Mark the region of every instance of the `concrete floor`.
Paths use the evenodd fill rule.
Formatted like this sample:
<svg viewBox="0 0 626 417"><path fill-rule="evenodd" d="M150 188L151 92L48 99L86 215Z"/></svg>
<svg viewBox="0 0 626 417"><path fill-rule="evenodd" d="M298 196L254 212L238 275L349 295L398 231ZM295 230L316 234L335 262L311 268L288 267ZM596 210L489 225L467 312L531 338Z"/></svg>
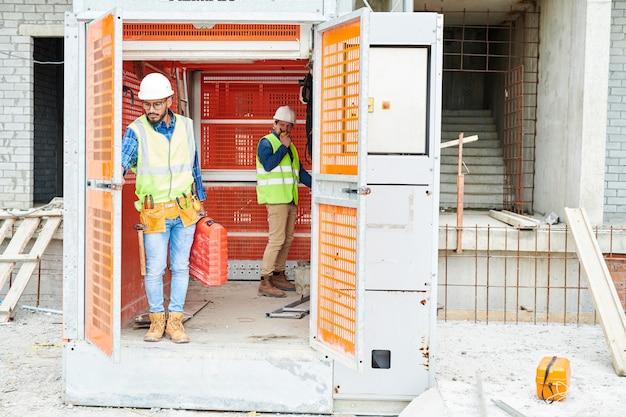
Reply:
<svg viewBox="0 0 626 417"><path fill-rule="evenodd" d="M292 347L308 345L310 315L306 314L301 318L270 318L266 314L280 309L286 305L301 300L301 296L295 292L287 292L286 298L274 298L257 295L258 281L230 281L219 287L205 287L194 279L191 279L184 313L189 313L194 306L199 305L204 301L209 303L184 323L186 331L191 340L190 345L205 345L209 347L222 347L231 345L239 347L261 343L267 348L268 343ZM122 328L122 340L125 345L140 343L144 345L143 336L148 329L144 328L134 329L132 322ZM309 301L294 307L298 309L309 310ZM172 343L165 339L158 343Z"/></svg>

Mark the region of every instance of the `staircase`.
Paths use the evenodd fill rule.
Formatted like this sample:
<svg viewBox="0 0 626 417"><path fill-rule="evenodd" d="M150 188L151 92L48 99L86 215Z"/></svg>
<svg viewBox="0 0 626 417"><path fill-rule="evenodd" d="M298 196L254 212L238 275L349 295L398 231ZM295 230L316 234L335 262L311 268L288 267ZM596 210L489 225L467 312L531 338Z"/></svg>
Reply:
<svg viewBox="0 0 626 417"><path fill-rule="evenodd" d="M502 146L498 136L495 124L490 110L444 110L442 118L442 142L458 139L459 133L463 132L465 137L478 135L478 141L463 144L463 161L468 168L463 167L464 179L464 199L463 208L468 209L502 209L504 173L504 167ZM440 208L444 210L456 210L457 202L458 145L441 149Z"/></svg>

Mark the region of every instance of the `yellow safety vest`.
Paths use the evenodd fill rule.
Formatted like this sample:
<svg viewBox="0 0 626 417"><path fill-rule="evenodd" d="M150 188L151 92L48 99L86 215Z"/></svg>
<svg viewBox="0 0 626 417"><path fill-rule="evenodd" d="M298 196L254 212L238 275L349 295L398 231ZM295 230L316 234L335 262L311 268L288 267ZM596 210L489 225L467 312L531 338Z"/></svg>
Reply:
<svg viewBox="0 0 626 417"><path fill-rule="evenodd" d="M261 162L257 152L256 160L257 174L257 184L256 188L257 194L257 200L259 204L284 204L291 203L298 204L298 191L300 164L297 151L292 142L290 148L293 158L290 158L287 152L278 165L269 172L266 171ZM274 153L281 145L280 141L272 132L263 138L268 140L272 146Z"/></svg>
<svg viewBox="0 0 626 417"><path fill-rule="evenodd" d="M193 131L193 123L191 119L180 115L176 115L176 124L170 140L164 135L156 131L148 121L144 114L128 126L136 133L138 140L136 179L136 195L140 199L134 203L137 210L141 211L145 196L151 196L154 203L168 202L187 193L191 193L193 181L193 166L196 150Z"/></svg>

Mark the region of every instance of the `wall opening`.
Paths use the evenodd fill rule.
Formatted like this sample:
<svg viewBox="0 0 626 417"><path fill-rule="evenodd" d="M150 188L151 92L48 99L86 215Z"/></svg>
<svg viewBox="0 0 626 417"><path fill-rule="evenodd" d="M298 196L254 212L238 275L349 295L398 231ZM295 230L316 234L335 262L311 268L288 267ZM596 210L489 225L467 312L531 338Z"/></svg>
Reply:
<svg viewBox="0 0 626 417"><path fill-rule="evenodd" d="M462 12L445 12L443 79L443 109L465 115L470 110L489 110L495 124L498 138L504 154L503 165L502 208L522 214L532 213L534 201L534 172L536 125L536 102L538 79L539 40L539 10L530 10L511 12L504 17L500 14L492 14L488 11Z"/></svg>
<svg viewBox="0 0 626 417"><path fill-rule="evenodd" d="M33 56L34 68L34 90L33 121L34 125L33 166L34 177L33 204L47 203L55 197L63 197L63 127L64 87L63 80L64 66L63 62L64 52L63 38L34 38Z"/></svg>

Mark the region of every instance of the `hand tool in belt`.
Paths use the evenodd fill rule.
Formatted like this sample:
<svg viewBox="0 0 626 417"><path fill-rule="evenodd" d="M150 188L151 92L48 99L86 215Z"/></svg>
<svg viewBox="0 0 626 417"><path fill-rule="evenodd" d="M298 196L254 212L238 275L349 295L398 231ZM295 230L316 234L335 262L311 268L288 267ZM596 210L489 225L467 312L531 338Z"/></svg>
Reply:
<svg viewBox="0 0 626 417"><path fill-rule="evenodd" d="M146 209L154 209L154 204L152 195L146 195L144 198L143 208Z"/></svg>
<svg viewBox="0 0 626 417"><path fill-rule="evenodd" d="M144 242L144 232L145 226L140 223L133 226L135 230L137 230L138 234L139 254L141 275L144 276L146 275L146 258Z"/></svg>

